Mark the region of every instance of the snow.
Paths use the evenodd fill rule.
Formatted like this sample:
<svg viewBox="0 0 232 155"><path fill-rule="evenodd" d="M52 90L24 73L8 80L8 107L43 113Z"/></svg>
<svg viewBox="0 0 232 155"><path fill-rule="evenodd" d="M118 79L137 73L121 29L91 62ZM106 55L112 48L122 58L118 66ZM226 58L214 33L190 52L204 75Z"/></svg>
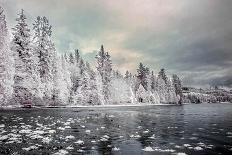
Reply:
<svg viewBox="0 0 232 155"><path fill-rule="evenodd" d="M187 154L183 152L180 152L176 153L176 155L187 155Z"/></svg>
<svg viewBox="0 0 232 155"><path fill-rule="evenodd" d="M73 143L78 144L80 145L85 143L83 142L85 141L80 140L77 141Z"/></svg>
<svg viewBox="0 0 232 155"><path fill-rule="evenodd" d="M49 130L48 132L52 134L57 132L55 131L57 130Z"/></svg>
<svg viewBox="0 0 232 155"><path fill-rule="evenodd" d="M119 148L115 147L111 149L114 151L119 151L121 149Z"/></svg>
<svg viewBox="0 0 232 155"><path fill-rule="evenodd" d="M48 137L46 137L42 139L42 142L48 144L52 141L52 138Z"/></svg>
<svg viewBox="0 0 232 155"><path fill-rule="evenodd" d="M6 126L4 124L0 124L0 128L4 128Z"/></svg>
<svg viewBox="0 0 232 155"><path fill-rule="evenodd" d="M151 147L149 146L147 147L146 147L143 149L141 150L148 152L156 151Z"/></svg>
<svg viewBox="0 0 232 155"><path fill-rule="evenodd" d="M71 146L69 146L65 148L68 150L73 150L75 148Z"/></svg>
<svg viewBox="0 0 232 155"><path fill-rule="evenodd" d="M8 135L4 135L0 137L1 142L2 141L8 139Z"/></svg>
<svg viewBox="0 0 232 155"><path fill-rule="evenodd" d="M203 148L199 146L195 147L194 146L194 150L199 151L203 150Z"/></svg>
<svg viewBox="0 0 232 155"><path fill-rule="evenodd" d="M63 149L62 149L57 152L53 154L55 155L64 155L68 154L68 151Z"/></svg>
<svg viewBox="0 0 232 155"><path fill-rule="evenodd" d="M68 140L71 139L75 139L75 137L71 135L67 136L64 138Z"/></svg>
<svg viewBox="0 0 232 155"><path fill-rule="evenodd" d="M31 147L23 148L21 149L27 151L28 151L36 149L38 149L38 147L36 146L29 146Z"/></svg>

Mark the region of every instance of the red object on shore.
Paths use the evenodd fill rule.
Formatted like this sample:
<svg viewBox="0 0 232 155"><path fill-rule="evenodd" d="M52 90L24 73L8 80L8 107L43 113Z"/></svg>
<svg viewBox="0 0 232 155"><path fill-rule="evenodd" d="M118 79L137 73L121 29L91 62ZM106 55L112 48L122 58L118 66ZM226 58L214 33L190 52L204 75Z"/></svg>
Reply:
<svg viewBox="0 0 232 155"><path fill-rule="evenodd" d="M23 103L23 108L32 108L32 102L29 100L25 101Z"/></svg>

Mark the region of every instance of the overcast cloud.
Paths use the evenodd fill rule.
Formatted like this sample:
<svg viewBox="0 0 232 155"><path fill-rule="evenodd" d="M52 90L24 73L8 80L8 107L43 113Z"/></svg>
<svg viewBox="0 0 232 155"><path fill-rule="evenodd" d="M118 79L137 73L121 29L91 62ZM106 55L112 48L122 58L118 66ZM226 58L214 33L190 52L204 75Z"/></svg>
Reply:
<svg viewBox="0 0 232 155"><path fill-rule="evenodd" d="M112 56L114 67L123 72L127 69L134 73L138 64L141 61L152 69L157 73L160 68L166 68L169 74L175 73L181 76L185 85L202 87L212 85L224 85L232 88L232 0L0 0L0 5L4 7L8 23L8 27L12 28L15 24L15 19L20 9L24 9L28 18L28 23L32 23L36 17L40 15L48 17L53 28L53 38L58 52L67 52L74 51L77 47L85 59L89 61L94 65L94 56L102 43Z"/></svg>

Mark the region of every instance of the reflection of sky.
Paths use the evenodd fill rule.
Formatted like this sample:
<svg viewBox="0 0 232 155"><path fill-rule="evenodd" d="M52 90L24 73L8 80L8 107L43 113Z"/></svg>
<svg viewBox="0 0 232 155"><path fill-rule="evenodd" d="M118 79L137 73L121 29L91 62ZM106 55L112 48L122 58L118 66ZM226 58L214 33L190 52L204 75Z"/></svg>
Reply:
<svg viewBox="0 0 232 155"><path fill-rule="evenodd" d="M185 85L205 86L209 84L213 85L217 84L221 85L232 86L232 43L231 45L232 37L232 0L226 0L215 1L209 0L190 0L186 1L174 0L119 0L115 1L107 0L100 0L96 1L88 0L71 0L67 1L57 0L1 0L0 4L5 8L9 27L12 27L15 23L16 14L21 8L25 9L26 14L30 23L39 15L48 17L53 27L53 37L56 47L59 52L68 52L73 51L78 48L85 59L89 61L93 64L95 53L94 51L99 49L101 44L105 44L105 48L109 50L113 60L115 68L119 68L123 73L127 69L134 73L139 62L142 61L157 72L162 67L166 68L170 73L176 73L182 76Z"/></svg>

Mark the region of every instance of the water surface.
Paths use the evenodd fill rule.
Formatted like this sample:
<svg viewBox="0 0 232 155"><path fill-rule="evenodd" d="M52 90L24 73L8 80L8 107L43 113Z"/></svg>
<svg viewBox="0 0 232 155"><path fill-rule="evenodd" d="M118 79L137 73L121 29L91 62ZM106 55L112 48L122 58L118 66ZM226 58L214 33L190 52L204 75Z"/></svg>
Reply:
<svg viewBox="0 0 232 155"><path fill-rule="evenodd" d="M155 106L133 107L85 108L31 109L22 109L0 110L0 154L89 154L93 155L104 154L136 154L140 155L153 154L177 154L181 155L188 154L232 154L232 104L227 103L221 104L192 104L180 106Z"/></svg>

